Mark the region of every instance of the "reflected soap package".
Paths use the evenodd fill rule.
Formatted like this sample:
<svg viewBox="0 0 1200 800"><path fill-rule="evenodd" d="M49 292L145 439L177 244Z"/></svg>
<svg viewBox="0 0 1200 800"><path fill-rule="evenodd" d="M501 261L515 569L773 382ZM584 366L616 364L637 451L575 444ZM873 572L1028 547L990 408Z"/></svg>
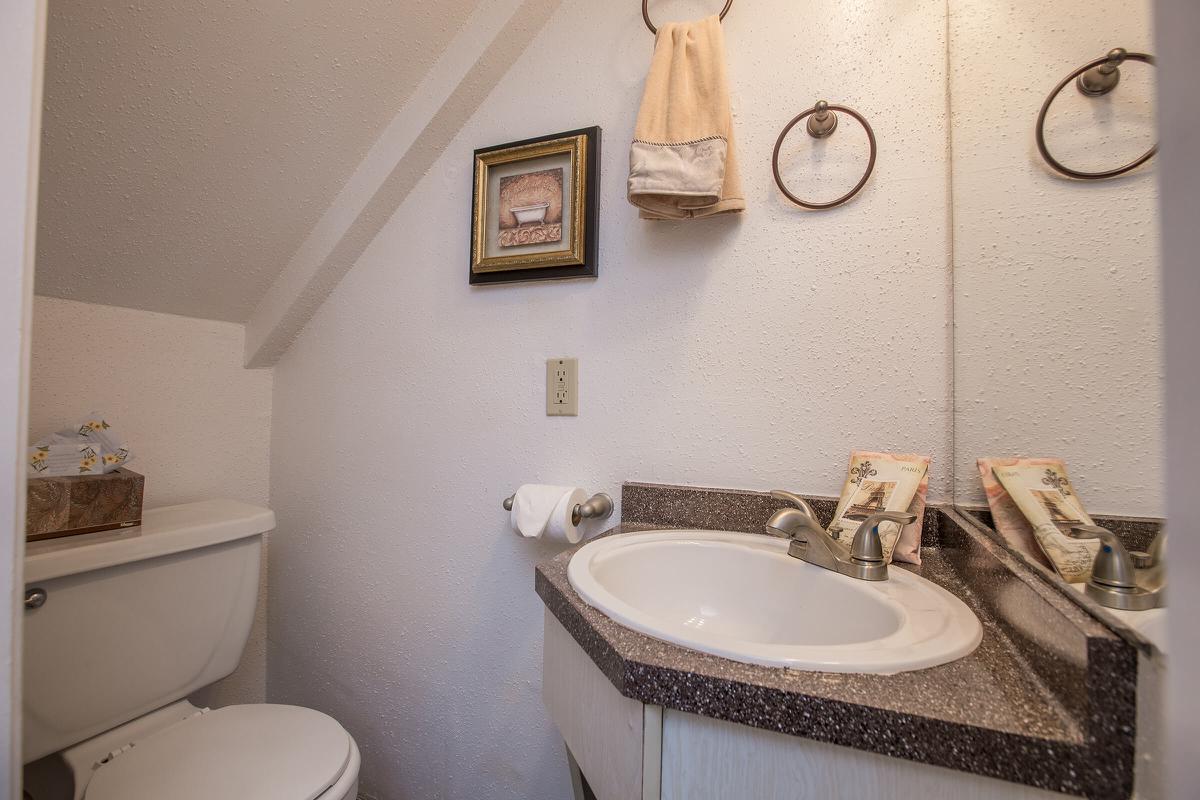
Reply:
<svg viewBox="0 0 1200 800"><path fill-rule="evenodd" d="M1100 544L1098 540L1077 540L1065 535L1073 526L1095 524L1085 511L1068 478L1064 461L1046 458L982 458L977 461L993 520L993 527L1011 546L1027 554L1034 560L1054 569L1068 583L1088 581Z"/></svg>
<svg viewBox="0 0 1200 800"><path fill-rule="evenodd" d="M81 475L99 475L115 471L131 459L131 454L101 413L93 412L73 426L66 428L37 441L29 449L29 477L59 477Z"/></svg>
<svg viewBox="0 0 1200 800"><path fill-rule="evenodd" d="M859 525L872 514L882 511L906 511L916 515L916 521L903 527L896 523L885 522L878 525L886 563L893 560L916 564L921 564L920 550L921 534L928 487L928 471L931 460L929 456L892 454L879 452L853 451L847 476L833 520L828 530L831 536L849 545Z"/></svg>

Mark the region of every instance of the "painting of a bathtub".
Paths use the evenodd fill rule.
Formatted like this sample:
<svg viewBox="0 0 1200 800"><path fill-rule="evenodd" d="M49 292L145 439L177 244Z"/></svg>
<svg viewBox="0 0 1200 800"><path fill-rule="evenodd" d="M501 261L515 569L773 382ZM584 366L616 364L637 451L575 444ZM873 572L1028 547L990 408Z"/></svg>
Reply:
<svg viewBox="0 0 1200 800"><path fill-rule="evenodd" d="M599 213L599 171L600 127L591 127L474 149L471 213L470 285L597 277Z"/></svg>
<svg viewBox="0 0 1200 800"><path fill-rule="evenodd" d="M562 238L562 221L564 170L560 167L501 177L499 188L499 246L510 247L560 242Z"/></svg>
<svg viewBox="0 0 1200 800"><path fill-rule="evenodd" d="M549 207L549 201L536 204L517 207L513 207L511 210L517 221L518 225L523 225L533 223L541 223L545 221L546 213Z"/></svg>

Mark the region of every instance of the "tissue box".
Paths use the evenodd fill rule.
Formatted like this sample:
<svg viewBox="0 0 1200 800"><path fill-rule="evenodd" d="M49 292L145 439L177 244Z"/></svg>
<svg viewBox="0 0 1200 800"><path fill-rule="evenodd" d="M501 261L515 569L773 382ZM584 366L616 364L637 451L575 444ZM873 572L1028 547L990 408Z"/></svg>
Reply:
<svg viewBox="0 0 1200 800"><path fill-rule="evenodd" d="M121 468L106 474L28 479L27 502L27 537L29 541L62 537L140 525L144 490L144 476L127 469Z"/></svg>

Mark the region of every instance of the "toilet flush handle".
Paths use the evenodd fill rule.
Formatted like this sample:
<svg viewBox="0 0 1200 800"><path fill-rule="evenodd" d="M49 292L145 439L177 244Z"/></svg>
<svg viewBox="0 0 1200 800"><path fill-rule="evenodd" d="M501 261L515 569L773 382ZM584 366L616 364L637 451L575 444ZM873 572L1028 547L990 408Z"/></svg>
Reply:
<svg viewBox="0 0 1200 800"><path fill-rule="evenodd" d="M38 609L45 604L47 597L47 592L41 588L33 588L26 591L24 601L24 607L28 610Z"/></svg>

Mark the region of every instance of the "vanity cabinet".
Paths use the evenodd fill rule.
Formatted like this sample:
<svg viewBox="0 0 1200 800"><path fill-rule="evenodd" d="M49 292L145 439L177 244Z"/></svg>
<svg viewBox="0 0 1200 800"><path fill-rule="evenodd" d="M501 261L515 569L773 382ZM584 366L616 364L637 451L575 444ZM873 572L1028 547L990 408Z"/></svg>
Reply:
<svg viewBox="0 0 1200 800"><path fill-rule="evenodd" d="M577 800L583 800L581 774L598 800L772 800L850 798L946 800L1032 800L1070 796L1000 780L805 739L643 703L621 695L553 614L547 609L544 623L543 700L570 753Z"/></svg>
<svg viewBox="0 0 1200 800"><path fill-rule="evenodd" d="M1155 674L1144 650L1088 613L951 507L927 505L922 533L922 565L896 564L891 569L911 571L961 599L981 623L982 639L971 653L937 666L892 674L813 672L742 663L644 635L590 607L574 589L567 573L574 551L558 553L535 568L535 590L544 602L544 703L567 746L581 799L587 784L599 800L850 798L869 797L927 800L1074 797L1096 800L1159 800L1162 768L1155 758ZM781 501L766 493L628 483L622 487L622 522L605 536L668 528L754 533L776 512ZM818 514L833 512L833 498L806 498ZM810 603L794 613L813 613L821 605Z"/></svg>

